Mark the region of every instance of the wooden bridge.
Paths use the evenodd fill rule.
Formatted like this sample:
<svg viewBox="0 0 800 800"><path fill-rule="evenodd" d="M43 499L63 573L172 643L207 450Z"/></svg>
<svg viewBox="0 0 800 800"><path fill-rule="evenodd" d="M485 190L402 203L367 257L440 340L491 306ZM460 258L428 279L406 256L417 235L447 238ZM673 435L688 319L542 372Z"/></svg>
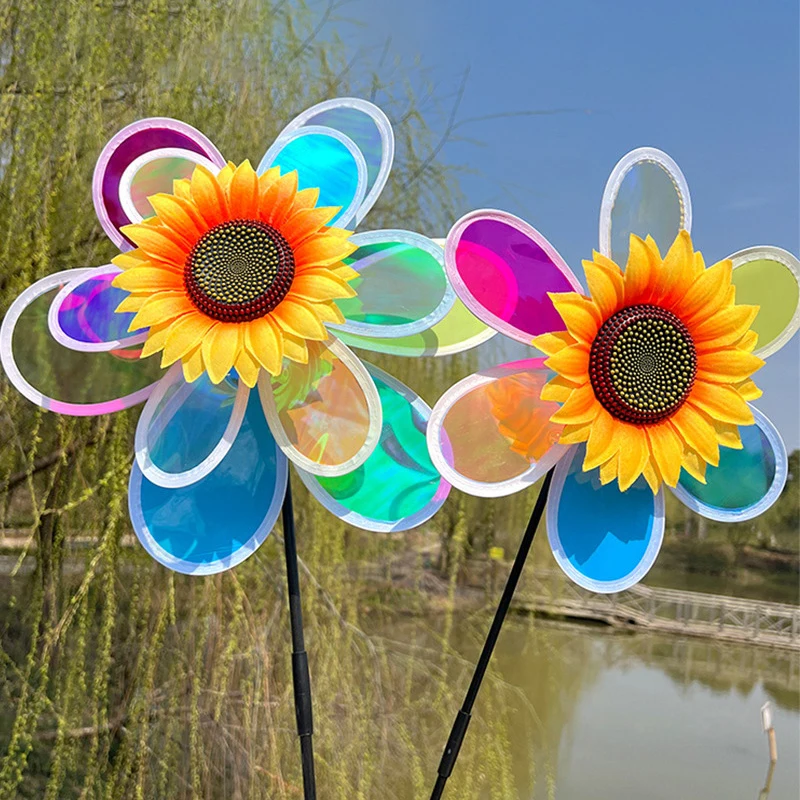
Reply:
<svg viewBox="0 0 800 800"><path fill-rule="evenodd" d="M638 584L622 592L611 594L599 594L583 589L569 581L559 572L553 571L532 571L524 577L524 585L518 593L513 605L516 609L569 619L595 620L617 627L638 627L690 636L800 650L800 606L727 597L709 594L649 587Z"/></svg>

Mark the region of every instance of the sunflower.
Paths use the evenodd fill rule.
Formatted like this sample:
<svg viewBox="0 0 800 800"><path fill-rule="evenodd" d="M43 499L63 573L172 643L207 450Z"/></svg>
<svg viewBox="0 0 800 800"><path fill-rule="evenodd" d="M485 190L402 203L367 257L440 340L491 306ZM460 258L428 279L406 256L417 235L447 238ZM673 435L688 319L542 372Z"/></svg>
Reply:
<svg viewBox="0 0 800 800"><path fill-rule="evenodd" d="M141 357L161 352L161 367L180 361L186 381L192 382L205 372L218 385L233 368L248 387L255 387L261 367L275 376L280 375L284 357L304 365L309 361L308 343L328 339L325 323L342 323L346 320L334 302L357 294L348 283L359 275L342 261L357 249L349 240L352 231L327 226L341 209L334 207L317 207L319 189L298 190L297 171L281 175L277 166L258 176L248 160L237 166L230 162L216 175L200 164L189 179L174 180L173 194L161 193L148 198L156 214L143 222L126 226L121 230L137 247L112 259L122 271L112 284L130 293L117 308L118 312L136 312L129 330L149 329Z"/></svg>
<svg viewBox="0 0 800 800"><path fill-rule="evenodd" d="M532 343L550 357L544 363L557 374L542 391L542 399L563 403L550 420L564 425L559 441L563 444L586 443L583 471L599 468L601 484L617 480L623 492L642 474L655 494L662 482L675 488L682 467L697 480L705 482L706 465L719 465L719 445L737 449L742 447L738 426L754 424L754 417L747 402L762 395L750 377L765 361L752 354L758 339L752 328L759 306L735 304L731 260L722 260L707 269L701 253L694 251L689 233L681 231L663 259L654 240L631 235L628 261L624 274L614 261L594 251L593 260L583 262L590 298L575 292L549 294L568 330L536 337Z"/></svg>

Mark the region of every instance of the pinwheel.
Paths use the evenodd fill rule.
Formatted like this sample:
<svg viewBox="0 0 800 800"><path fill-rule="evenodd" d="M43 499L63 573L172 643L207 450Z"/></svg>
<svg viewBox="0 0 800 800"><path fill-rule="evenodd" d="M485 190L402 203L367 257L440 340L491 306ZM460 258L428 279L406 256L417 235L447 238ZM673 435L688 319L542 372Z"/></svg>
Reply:
<svg viewBox="0 0 800 800"><path fill-rule="evenodd" d="M361 348L441 355L492 335L457 302L445 275L442 247L422 235L400 229L351 233L373 205L388 179L395 143L388 118L370 102L346 98L323 102L302 113L285 128L257 165L227 163L207 137L185 123L163 117L140 120L116 133L99 156L93 183L94 206L101 226L120 251L111 264L50 274L24 291L9 308L0 333L0 352L7 377L28 399L46 409L72 415L104 414L145 402L137 427L128 503L135 532L148 552L171 570L206 575L237 565L261 545L276 521L286 489L289 460L310 490L328 509L351 524L378 531L401 530L424 522L442 505L450 488L430 463L424 438L429 409L409 388L354 355L345 340Z"/></svg>
<svg viewBox="0 0 800 800"><path fill-rule="evenodd" d="M794 255L773 246L750 247L708 267L690 239L692 215L688 184L675 162L662 151L644 147L627 154L612 171L601 203L599 252L583 263L587 292L554 248L539 232L518 218L500 211L474 211L457 222L446 239L446 268L458 296L478 318L513 340L532 345L546 354L480 371L455 385L436 403L427 434L433 463L453 486L479 496L502 496L525 489L555 467L547 511L548 536L556 561L573 581L598 592L620 591L639 581L656 560L664 533L664 483L690 508L713 520L740 521L758 516L778 498L787 477L787 453L775 426L750 403L762 394L751 377L769 356L782 347L799 328L798 285L800 265Z"/></svg>

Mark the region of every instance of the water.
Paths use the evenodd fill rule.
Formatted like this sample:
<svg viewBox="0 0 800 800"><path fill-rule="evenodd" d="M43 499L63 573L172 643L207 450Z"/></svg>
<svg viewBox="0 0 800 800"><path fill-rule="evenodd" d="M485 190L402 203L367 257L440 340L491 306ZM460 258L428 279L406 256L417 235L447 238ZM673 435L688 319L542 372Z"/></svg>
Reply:
<svg viewBox="0 0 800 800"><path fill-rule="evenodd" d="M550 624L517 617L509 620L495 652L493 680L504 680L511 713L511 753L518 798L569 800L686 800L697 798L796 800L800 795L800 654L644 633L620 634L601 627ZM474 659L489 621L455 623L451 644L463 656ZM761 728L760 707L766 700L772 701L779 755L769 794L762 794L769 765L767 739ZM429 622L410 621L392 626L391 637L423 645L430 636ZM490 713L482 695L476 706L472 730L484 724ZM452 678L466 688L469 671L459 666ZM469 735L461 755L469 759ZM448 731L442 729L441 747Z"/></svg>

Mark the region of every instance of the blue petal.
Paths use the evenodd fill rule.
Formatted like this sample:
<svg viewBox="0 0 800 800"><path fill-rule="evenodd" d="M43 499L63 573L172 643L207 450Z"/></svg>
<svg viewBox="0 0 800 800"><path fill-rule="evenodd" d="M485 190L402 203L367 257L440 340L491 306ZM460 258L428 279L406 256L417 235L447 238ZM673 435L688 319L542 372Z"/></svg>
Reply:
<svg viewBox="0 0 800 800"><path fill-rule="evenodd" d="M557 464L547 511L548 538L557 563L574 582L590 590L603 593L617 592L630 587L642 579L654 562L660 549L664 531L664 501L663 488L655 497L643 478L639 478L627 492L621 492L617 482L601 486L598 469L587 473L582 471L585 446L576 446Z"/></svg>
<svg viewBox="0 0 800 800"><path fill-rule="evenodd" d="M743 447L739 450L720 447L720 461L717 467L708 466L706 470L706 484L702 484L683 471L673 493L688 507L709 519L728 522L738 522L753 519L768 509L779 497L786 483L788 471L788 460L785 446L776 428L765 415L751 406L756 421L754 425L740 427L739 431Z"/></svg>
<svg viewBox="0 0 800 800"><path fill-rule="evenodd" d="M307 126L296 130L282 133L265 154L257 170L260 175L273 166L279 166L282 174L297 170L299 189L320 188L318 206L337 206L342 208L331 224L344 227L353 219L364 199L367 187L368 172L365 160L359 149L351 139L338 131L322 126Z"/></svg>
<svg viewBox="0 0 800 800"><path fill-rule="evenodd" d="M206 575L230 569L255 552L270 532L280 511L287 480L287 460L277 446L267 425L257 393L252 392L240 431L227 455L210 474L189 486L176 489L161 488L144 478L138 466L134 464L129 487L129 508L134 530L145 548L157 561L177 572Z"/></svg>

